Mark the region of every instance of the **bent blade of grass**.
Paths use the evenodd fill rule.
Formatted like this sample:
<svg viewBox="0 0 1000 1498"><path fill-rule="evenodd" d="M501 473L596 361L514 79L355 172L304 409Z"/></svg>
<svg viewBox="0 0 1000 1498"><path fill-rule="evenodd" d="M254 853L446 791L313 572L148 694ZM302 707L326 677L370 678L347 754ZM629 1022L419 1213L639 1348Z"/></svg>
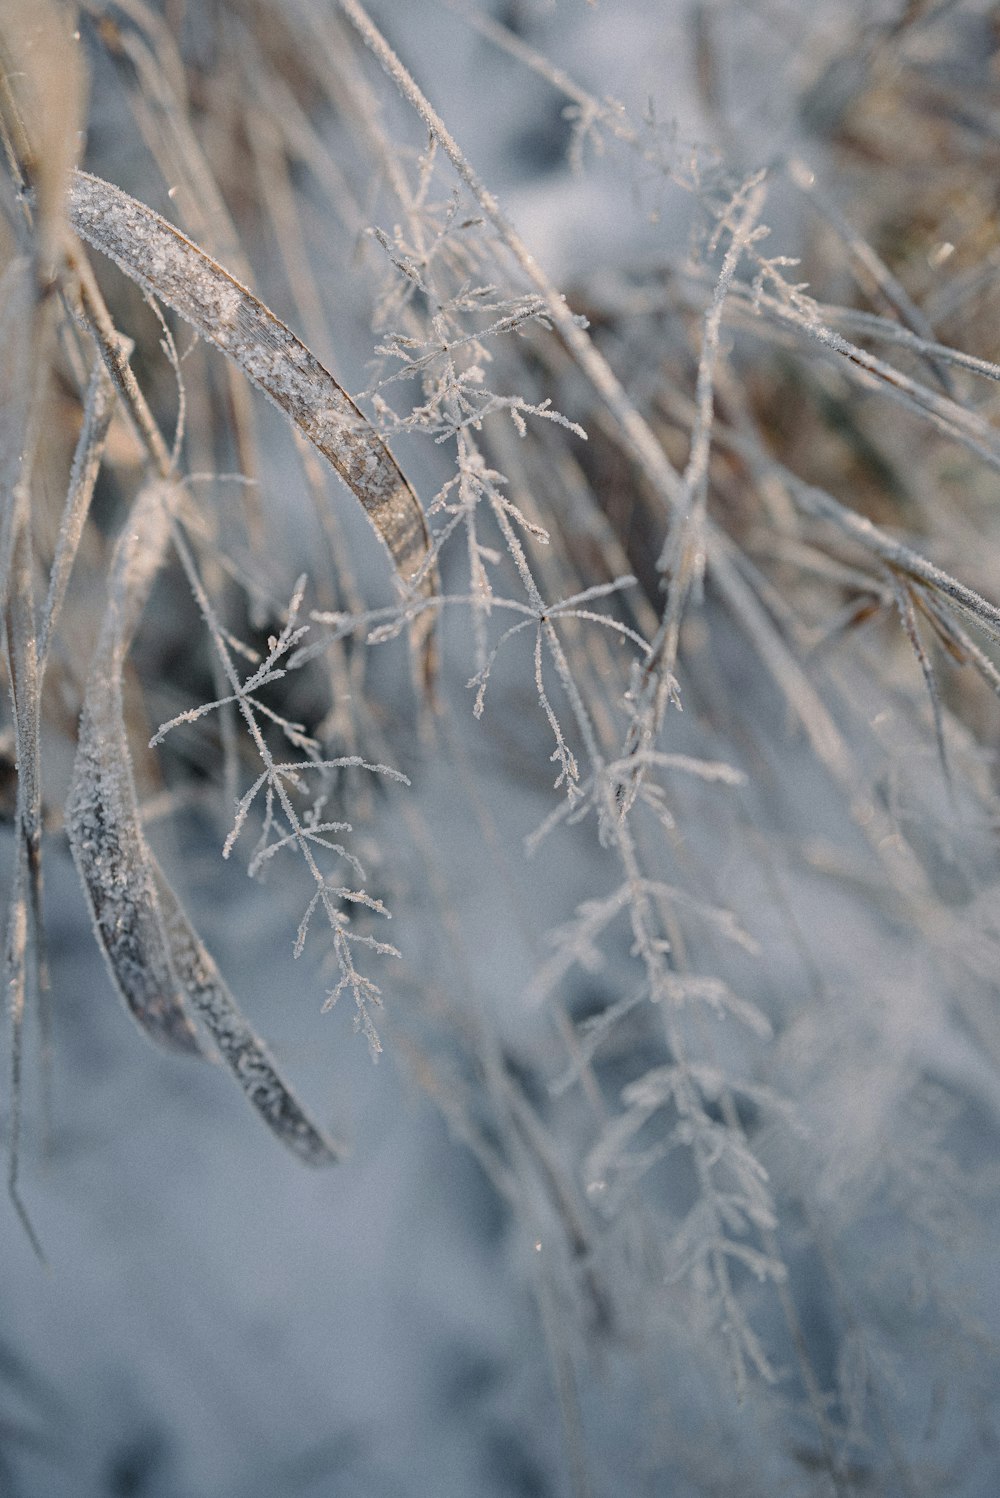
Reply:
<svg viewBox="0 0 1000 1498"><path fill-rule="evenodd" d="M86 692L67 813L69 842L93 913L96 932L118 990L137 1023L160 1045L189 1054L205 1054L188 1011L190 1005L259 1114L278 1139L304 1162L314 1165L336 1164L343 1152L306 1114L240 1010L157 863L142 830L122 711L122 670L131 640L172 533L171 484L155 481L139 493L112 560L108 605Z"/></svg>
<svg viewBox="0 0 1000 1498"><path fill-rule="evenodd" d="M128 646L170 538L167 502L162 484L150 484L139 494L115 550L110 574L108 603L86 690L66 814L70 847L92 911L96 934L115 984L128 1010L151 1039L171 1050L197 1055L201 1050L173 968L157 902L151 855L142 829L123 715L121 674Z"/></svg>
<svg viewBox="0 0 1000 1498"><path fill-rule="evenodd" d="M161 871L156 867L156 886L172 962L189 1000L252 1105L277 1138L306 1164L320 1166L336 1164L343 1156L343 1149L310 1119L309 1115L279 1074L269 1052L241 1012L211 956L190 923L177 898Z"/></svg>
<svg viewBox="0 0 1000 1498"><path fill-rule="evenodd" d="M423 512L415 493L379 434L345 391L305 345L259 299L197 245L151 209L114 186L85 172L73 171L69 191L69 215L74 228L88 242L112 260L138 285L173 309L220 350L293 422L352 489L379 533L404 583L421 574L422 591L433 592L437 585L427 564L429 540Z"/></svg>

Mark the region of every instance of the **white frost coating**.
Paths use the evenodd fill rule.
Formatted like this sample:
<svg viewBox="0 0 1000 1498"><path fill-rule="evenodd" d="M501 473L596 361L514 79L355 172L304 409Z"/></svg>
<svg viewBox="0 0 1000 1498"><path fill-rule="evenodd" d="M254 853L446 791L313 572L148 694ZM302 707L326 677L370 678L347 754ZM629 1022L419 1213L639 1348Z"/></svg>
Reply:
<svg viewBox="0 0 1000 1498"><path fill-rule="evenodd" d="M318 1166L338 1163L343 1150L314 1124L278 1074L272 1058L239 1009L209 952L193 929L169 884L157 869L157 885L161 908L170 943L172 961L184 984L186 994L211 1035L222 1056L260 1116L288 1148L307 1164Z"/></svg>
<svg viewBox="0 0 1000 1498"><path fill-rule="evenodd" d="M68 839L92 912L96 933L117 988L132 1015L151 1038L171 1049L197 1054L200 1048L170 963L151 872L151 856L141 828L122 711L121 672L128 645L167 545L168 519L161 485L150 485L139 494L113 557L107 608L86 691L66 816Z"/></svg>
<svg viewBox="0 0 1000 1498"><path fill-rule="evenodd" d="M240 288L235 284L229 287L220 284L216 289L218 315L225 326L235 327L242 299Z"/></svg>
<svg viewBox="0 0 1000 1498"><path fill-rule="evenodd" d="M333 377L287 326L211 257L155 212L112 185L85 172L73 172L69 190L69 216L78 234L118 264L131 279L169 306L236 363L246 376L295 423L351 488L364 507L404 580L412 579L425 564L430 546L423 512L415 494L381 437ZM430 595L437 587L432 569L423 571L421 590Z"/></svg>

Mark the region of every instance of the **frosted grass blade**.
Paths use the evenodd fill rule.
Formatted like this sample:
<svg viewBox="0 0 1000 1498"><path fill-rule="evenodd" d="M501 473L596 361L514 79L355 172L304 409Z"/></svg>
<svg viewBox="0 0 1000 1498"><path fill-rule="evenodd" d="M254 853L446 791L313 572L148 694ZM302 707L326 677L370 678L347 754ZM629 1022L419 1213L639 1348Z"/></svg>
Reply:
<svg viewBox="0 0 1000 1498"><path fill-rule="evenodd" d="M115 550L111 571L108 604L85 695L66 815L67 831L73 855L92 911L96 934L121 997L137 1022L153 1040L172 1050L198 1055L200 1048L171 963L157 903L151 856L141 825L123 714L121 672L131 636L163 557L169 535L168 501L159 483L140 491Z"/></svg>
<svg viewBox="0 0 1000 1498"><path fill-rule="evenodd" d="M283 1144L308 1165L319 1166L335 1164L342 1158L343 1150L313 1122L279 1074L264 1045L241 1012L211 956L190 923L175 894L160 870L156 869L156 886L173 965L191 1004L251 1103L269 1128Z"/></svg>
<svg viewBox="0 0 1000 1498"><path fill-rule="evenodd" d="M143 834L126 737L121 694L122 669L129 645L171 534L171 485L154 482L139 494L112 560L109 601L87 688L67 812L67 827L72 851L92 909L96 931L117 988L134 1018L152 1039L170 1049L193 1054L204 1054L187 1006L194 1010L264 1122L286 1147L311 1166L337 1163L343 1152L311 1120L280 1076L264 1045L247 1022L163 874Z"/></svg>
<svg viewBox="0 0 1000 1498"><path fill-rule="evenodd" d="M169 306L226 355L288 417L341 476L361 502L404 581L410 581L426 562L430 544L421 504L384 442L358 407L303 342L255 296L203 250L153 210L111 184L82 171L73 172L69 192L69 215L75 230L145 290ZM433 584L426 579L424 592L433 591Z"/></svg>

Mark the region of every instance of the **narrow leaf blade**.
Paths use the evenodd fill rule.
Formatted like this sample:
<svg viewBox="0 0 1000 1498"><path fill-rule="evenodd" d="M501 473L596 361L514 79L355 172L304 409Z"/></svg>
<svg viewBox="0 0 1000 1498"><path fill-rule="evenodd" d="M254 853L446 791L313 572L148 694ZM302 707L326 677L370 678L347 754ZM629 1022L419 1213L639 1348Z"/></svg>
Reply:
<svg viewBox="0 0 1000 1498"><path fill-rule="evenodd" d="M129 1011L151 1039L171 1050L198 1055L200 1048L170 961L156 896L151 854L142 830L122 708L121 670L131 636L163 556L168 533L166 504L161 485L150 485L139 494L112 560L109 601L86 691L65 819L71 850L92 911L96 933L114 981Z"/></svg>
<svg viewBox="0 0 1000 1498"><path fill-rule="evenodd" d="M430 544L423 512L415 493L379 434L343 389L300 339L245 287L208 254L158 214L118 188L89 173L73 171L69 191L69 214L75 230L149 293L163 301L231 359L255 385L277 405L345 480L365 509L404 581L409 581L426 561ZM424 591L434 590L429 577Z"/></svg>
<svg viewBox="0 0 1000 1498"><path fill-rule="evenodd" d="M311 1118L281 1077L271 1056L240 1010L212 958L192 926L164 875L157 869L157 888L173 966L193 1007L257 1113L283 1145L312 1167L337 1164L344 1152Z"/></svg>

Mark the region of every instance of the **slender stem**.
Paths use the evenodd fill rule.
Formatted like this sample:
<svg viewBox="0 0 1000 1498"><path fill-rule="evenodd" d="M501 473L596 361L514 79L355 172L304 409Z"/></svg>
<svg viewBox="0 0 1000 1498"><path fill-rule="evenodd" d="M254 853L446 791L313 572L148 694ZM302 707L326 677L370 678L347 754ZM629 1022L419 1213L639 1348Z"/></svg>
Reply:
<svg viewBox="0 0 1000 1498"><path fill-rule="evenodd" d="M493 194L480 179L433 107L358 0L337 0L340 9L450 159L458 175L542 299L547 313L574 359L617 422L629 452L669 513L683 506L683 482L645 420L633 404L613 370L534 257Z"/></svg>

